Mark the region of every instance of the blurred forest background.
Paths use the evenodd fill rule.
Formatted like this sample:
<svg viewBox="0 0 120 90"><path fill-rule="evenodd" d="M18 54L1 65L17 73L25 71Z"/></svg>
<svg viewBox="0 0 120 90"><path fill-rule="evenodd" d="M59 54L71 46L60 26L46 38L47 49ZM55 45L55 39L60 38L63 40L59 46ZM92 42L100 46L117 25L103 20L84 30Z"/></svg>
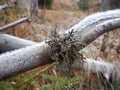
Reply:
<svg viewBox="0 0 120 90"><path fill-rule="evenodd" d="M0 26L3 26L19 19L26 16L31 17L32 21L28 23L24 23L15 27L11 28L8 30L1 33L5 33L20 37L26 39L31 40L36 42L40 42L46 39L51 37L51 32L54 28L56 26L61 30L65 30L71 27L77 23L85 17L93 13L113 9L120 8L120 1L118 0L31 0L33 2L38 2L38 8L34 8L34 5L32 9L29 6L29 2L30 0L0 0L0 5L9 4L13 5L12 6L3 10L0 10ZM55 62L54 64L47 65L24 73L6 80L2 81L0 81L0 90L103 90L103 86L95 76L89 73L81 72L83 71L74 70L74 72L76 76L72 78L72 79L68 81L65 77L60 76L55 66ZM98 60L105 60L108 62L120 61L120 31L116 30L104 34L87 47L80 52L86 57L91 58Z"/></svg>

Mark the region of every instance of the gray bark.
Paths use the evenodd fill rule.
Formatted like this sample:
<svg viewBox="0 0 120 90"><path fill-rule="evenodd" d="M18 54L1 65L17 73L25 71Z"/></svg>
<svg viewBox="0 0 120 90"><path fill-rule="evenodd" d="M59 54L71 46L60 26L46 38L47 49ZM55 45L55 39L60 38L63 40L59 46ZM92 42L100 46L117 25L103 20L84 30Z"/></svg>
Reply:
<svg viewBox="0 0 120 90"><path fill-rule="evenodd" d="M5 34L0 34L0 53L2 53L6 51L10 51L16 49L28 46L29 45L37 44L35 42L28 40L27 40L17 37L11 35Z"/></svg>
<svg viewBox="0 0 120 90"><path fill-rule="evenodd" d="M117 19L115 18L120 18L120 10L112 10L110 11L97 13L89 16L84 19L78 23L78 24L74 26L67 30L69 31L73 29L75 30L79 30L79 32L82 31L80 32L86 31L86 33L92 32L90 31L94 29L93 28L97 26L99 24L108 20ZM18 49L14 47L14 44L10 45L10 47L13 48L9 50ZM3 49L8 47L4 47L4 48L0 48L3 52L4 52L8 51L5 49ZM7 36L9 35L4 35L4 38L9 38ZM80 36L77 37L81 37L82 33L81 35L79 33ZM12 38L13 41L15 38ZM5 43L4 46L6 46ZM0 45L1 47L1 42ZM22 44L24 44L23 42ZM19 42L19 39L18 40Z"/></svg>
<svg viewBox="0 0 120 90"><path fill-rule="evenodd" d="M112 9L112 2L111 4L112 0L102 0L101 7L100 6L100 11L104 11Z"/></svg>
<svg viewBox="0 0 120 90"><path fill-rule="evenodd" d="M50 57L50 49L46 43L44 42L43 42L30 46L20 49L10 52L8 52L4 54L1 55L0 58L1 56L0 61L0 80L4 79L17 74L21 73L36 67L40 67L39 66L47 64L51 62Z"/></svg>
<svg viewBox="0 0 120 90"><path fill-rule="evenodd" d="M16 21L9 24L5 25L1 27L0 26L0 31L4 31L8 29L16 26L22 23L26 22L30 22L30 19L27 17L23 18L22 18Z"/></svg>
<svg viewBox="0 0 120 90"><path fill-rule="evenodd" d="M18 0L17 3L17 4L19 8L21 13L32 18L33 17L36 21L38 18L38 0Z"/></svg>
<svg viewBox="0 0 120 90"><path fill-rule="evenodd" d="M120 8L120 4L119 0L102 0L101 6L100 7L100 11L104 11L114 9Z"/></svg>
<svg viewBox="0 0 120 90"><path fill-rule="evenodd" d="M46 64L51 63L52 61L50 57L50 48L47 43L46 44L44 40L43 42L30 46L23 48L10 52L8 52L4 54L0 55L0 80L2 80L9 77L13 76L31 69ZM120 27L120 19L118 15L120 14L120 10L116 10L114 11L110 11L102 13L95 14L87 17L80 22L76 25L69 29L64 33L68 34L71 30L74 30L75 31L74 36L78 42L78 52L81 48L80 45L84 43L85 45L84 47L91 43L93 41L98 37L104 33L106 32ZM108 67L113 69L111 65L108 65ZM96 23L99 22L100 20L100 23ZM113 17L111 16L112 14L113 16ZM82 68L84 67L83 65ZM105 17L106 15L106 19ZM81 69L80 67L79 69ZM106 71L108 70L104 70ZM108 72L104 72L106 73Z"/></svg>
<svg viewBox="0 0 120 90"><path fill-rule="evenodd" d="M73 68L86 71L90 71L90 72L98 74L96 73L103 73L106 78L109 79L110 71L111 73L113 69L114 71L115 66L112 64L102 61L97 61L93 59L90 59L86 58L85 60L85 64L84 62L82 66L80 60L76 60L76 61L73 66ZM32 41L23 39L10 35L5 34L1 34L0 37L0 45L3 45L1 46L0 47L2 50L2 46L5 50L6 51L12 50L16 49L21 48L32 45L33 45L38 43ZM14 46L14 48L10 48L12 47Z"/></svg>
<svg viewBox="0 0 120 90"><path fill-rule="evenodd" d="M76 61L73 66L73 68L85 71L88 71L99 75L99 73L102 73L107 80L109 80L112 72L113 72L114 69L115 71L115 65L104 61L101 61L87 58L84 60L84 62L81 66L80 61L81 60L76 60Z"/></svg>

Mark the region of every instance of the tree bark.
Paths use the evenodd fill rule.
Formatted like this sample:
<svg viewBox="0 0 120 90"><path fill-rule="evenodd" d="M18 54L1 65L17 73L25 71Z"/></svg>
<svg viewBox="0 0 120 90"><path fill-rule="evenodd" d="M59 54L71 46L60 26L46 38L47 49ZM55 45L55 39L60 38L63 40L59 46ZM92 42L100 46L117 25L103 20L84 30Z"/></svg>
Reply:
<svg viewBox="0 0 120 90"><path fill-rule="evenodd" d="M97 72L102 73L103 73L108 80L109 78L109 77L111 70L115 70L112 68L116 67L114 65L103 61L98 61L97 59L97 61L93 59L89 59L87 57L84 61L86 62L82 64L84 65L81 65L80 60L76 60L76 61L73 66L73 68L86 71L89 71L93 73L99 73ZM28 46L34 45L38 43L32 41L23 39L10 35L5 34L1 34L0 37L0 42L1 40L0 44L1 46L0 48L2 48L2 47L3 46L4 49L6 49L6 51L9 51L9 49L12 50L22 48ZM11 46L13 47L14 45L14 48L9 47ZM9 48L6 48L7 46ZM5 48L4 47L5 46Z"/></svg>
<svg viewBox="0 0 120 90"><path fill-rule="evenodd" d="M102 0L101 7L100 6L100 11L104 11L112 9L112 0Z"/></svg>
<svg viewBox="0 0 120 90"><path fill-rule="evenodd" d="M8 52L4 54L0 55L0 80L2 80L9 77L16 75L20 73L22 73L33 68L35 68L39 66L47 64L52 62L50 55L51 51L51 50L48 44L43 41L43 42L30 46L13 51L12 52ZM78 51L83 48L80 47L81 44L85 44L84 48L85 47L88 45L98 37L104 33L109 31L120 27L120 19L118 15L120 14L119 10L114 10L116 11L110 11L102 13L95 14L87 17L80 22L76 25L69 29L64 33L68 34L71 30L74 30L74 34L73 34L76 40L78 40ZM109 75L112 74L110 73L112 72L107 73L107 69L105 71L105 75L108 74L105 77L109 79ZM108 65L108 67L113 69L114 65L110 64L110 65L107 64L104 66ZM109 16L110 14L111 16L113 12L117 14L112 17ZM103 66L105 65L99 64L99 65ZM84 69L84 66L81 67ZM99 69L99 71L101 70L103 69ZM104 17L106 16L106 18ZM92 69L91 70L92 72Z"/></svg>
<svg viewBox="0 0 120 90"><path fill-rule="evenodd" d="M0 26L0 31L4 31L12 27L14 27L22 23L26 22L30 22L31 20L27 17L23 18L22 18L16 21L9 24L5 25L1 27Z"/></svg>
<svg viewBox="0 0 120 90"><path fill-rule="evenodd" d="M31 45L36 44L35 42L28 40L27 40L17 37L11 35L5 34L0 34L0 53L2 53L6 51L10 51L16 49L17 49Z"/></svg>
<svg viewBox="0 0 120 90"><path fill-rule="evenodd" d="M119 0L102 0L101 6L100 7L100 11L104 11L109 10L120 8L120 4Z"/></svg>
<svg viewBox="0 0 120 90"><path fill-rule="evenodd" d="M117 19L115 18L120 18L120 10L112 10L110 11L97 13L92 15L90 15L84 19L74 26L69 29L68 28L68 32L66 31L68 33L70 31L74 29L75 30L79 30L80 33L84 31L86 33L92 32L90 31L94 29L92 28L94 28L99 24L108 20ZM6 38L6 42L8 41L9 42L11 41L9 40L14 41L14 39L18 40L19 43L19 39L18 38L16 39L17 38L13 36L11 36L15 38L11 38L7 39L8 37L8 36L12 37L9 35L5 35L4 33L4 38ZM16 47L15 49L14 42L11 46L10 44L9 50L18 49ZM5 44L4 42L4 46L7 46L7 47L1 48L0 49L1 50L4 52L9 51L7 49L3 49L8 47L9 46L5 45ZM81 37L82 33L81 35L78 37ZM2 43L0 43L0 47L1 45ZM1 35L0 37L1 39ZM22 44L24 44L23 42ZM21 43L21 40L20 41Z"/></svg>
<svg viewBox="0 0 120 90"><path fill-rule="evenodd" d="M33 21L34 19L35 21L38 20L38 0L18 0L17 3L18 6L20 10L20 12L26 16L31 17Z"/></svg>

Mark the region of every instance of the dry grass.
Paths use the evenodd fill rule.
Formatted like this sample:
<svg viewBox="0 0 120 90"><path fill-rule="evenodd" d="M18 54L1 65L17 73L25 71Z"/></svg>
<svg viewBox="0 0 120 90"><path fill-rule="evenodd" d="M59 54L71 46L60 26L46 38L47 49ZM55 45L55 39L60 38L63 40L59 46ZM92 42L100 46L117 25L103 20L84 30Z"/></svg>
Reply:
<svg viewBox="0 0 120 90"><path fill-rule="evenodd" d="M69 11L74 10L74 5L73 0L54 0L52 8L54 10L62 10Z"/></svg>

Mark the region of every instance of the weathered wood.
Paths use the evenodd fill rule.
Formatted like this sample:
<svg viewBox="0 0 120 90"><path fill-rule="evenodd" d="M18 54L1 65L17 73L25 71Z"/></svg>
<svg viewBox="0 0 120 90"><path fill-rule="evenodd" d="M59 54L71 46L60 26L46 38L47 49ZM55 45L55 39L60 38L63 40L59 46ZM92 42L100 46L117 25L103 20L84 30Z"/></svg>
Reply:
<svg viewBox="0 0 120 90"><path fill-rule="evenodd" d="M73 68L85 71L88 71L92 73L100 75L99 74L99 73L103 74L106 79L109 80L112 72L113 72L114 69L115 71L115 65L104 61L101 61L87 58L85 60L84 58L84 63L82 64L81 65L80 60L76 60L76 61L73 66Z"/></svg>
<svg viewBox="0 0 120 90"><path fill-rule="evenodd" d="M47 64L51 62L50 57L50 50L48 46L45 42L43 42L30 46L17 50L11 52L7 52L7 53L1 55L0 58L1 56L0 61L0 80L4 79L17 74L20 73L24 72L33 68L38 67L42 65L43 65Z"/></svg>
<svg viewBox="0 0 120 90"><path fill-rule="evenodd" d="M31 20L38 21L38 0L16 0L18 8L19 8L19 12L25 16L29 16L31 18L33 19Z"/></svg>
<svg viewBox="0 0 120 90"><path fill-rule="evenodd" d="M103 73L106 78L109 79L109 77L111 70L115 70L112 68L115 68L114 65L103 61L98 61L97 59L97 61L93 59L90 59L86 58L85 61L86 62L81 65L81 61L80 63L78 59L75 63L74 62L73 68L86 71L89 71L93 73L99 73L97 72L102 73ZM37 44L37 43L32 41L23 39L10 35L4 34L0 34L0 45L3 45L1 46L0 47L2 50L2 46L5 50L6 51L12 50L16 49L21 48L32 45ZM14 48L10 48L12 47L14 46Z"/></svg>
<svg viewBox="0 0 120 90"><path fill-rule="evenodd" d="M120 10L119 9L117 10L112 10L110 11L97 13L92 15L88 16L77 24L71 28L67 30L69 31L74 29L75 30L79 30L80 33L84 31L86 31L86 33L92 32L90 31L93 30L94 26L95 28L96 26L97 25L108 20L117 19L115 18L120 18ZM14 44L13 44L9 46L13 49L10 50L16 49L18 49L14 47ZM0 49L2 49L3 52L6 52L7 50L3 48L1 48ZM5 34L4 37L5 38L9 37L7 36L9 35L6 36ZM16 38L12 39L14 38L11 39L13 40ZM0 45L1 47L1 42ZM81 37L80 35L79 37ZM6 46L5 48L7 48ZM19 39L18 40L19 42Z"/></svg>
<svg viewBox="0 0 120 90"><path fill-rule="evenodd" d="M1 27L0 26L0 31L4 31L8 29L16 26L22 23L26 22L30 22L31 20L27 17L23 18L22 18L9 24L5 25Z"/></svg>
<svg viewBox="0 0 120 90"><path fill-rule="evenodd" d="M104 11L112 9L112 0L102 0L101 6L100 7L100 11Z"/></svg>
<svg viewBox="0 0 120 90"><path fill-rule="evenodd" d="M50 58L50 48L47 43L46 44L44 40L43 42L30 46L20 49L0 55L0 80L2 80L9 77L13 76L31 69L46 64L51 63L52 61ZM82 48L80 47L81 43L84 43L85 45L86 46L96 39L98 37L104 33L106 32L120 27L120 19L118 15L119 15L120 14L120 10L116 10L114 11L109 11L105 13L101 13L101 16L99 12L99 14L95 14L91 16L89 16L82 21L80 22L76 25L66 31L65 33L68 34L69 31L73 30L75 31L73 35L74 35L75 39L78 40L78 46L78 51ZM117 14L117 15L114 15L115 17L110 19L109 15L113 15L113 12ZM108 15L106 20L106 17L105 20L103 18L99 18L105 16L106 13ZM99 21L102 23L97 23ZM91 20L92 19L94 20ZM91 27L93 28L90 28ZM111 65L110 66L111 68Z"/></svg>
<svg viewBox="0 0 120 90"><path fill-rule="evenodd" d="M99 79L100 78L102 77L98 75L101 75L99 74L104 75L102 76L106 79L105 80L109 81L111 78L111 76L114 81L115 82L119 81L120 77L119 75L120 69L118 68L118 64L117 66L114 64L103 61L100 61L92 59L86 58L85 60L84 58L84 63L81 63L81 60L78 59L78 61L77 59L73 65L73 68L84 71L92 73L97 75ZM6 41L8 41L8 48L9 46L10 48L9 44L10 46L11 44L15 46L17 45L18 47L15 48L20 48L31 45L35 44L37 43L28 40L17 38L19 37L14 37L10 35L5 34L1 34L3 35L0 35L0 37L3 37L3 39L7 39ZM15 38L15 41L19 41L20 42L16 44L14 41L10 42L9 41L14 40ZM4 42L2 43L6 45ZM8 39L9 37L11 39ZM114 76L118 75L117 76L117 77ZM109 90L111 89L106 89ZM7 36L8 38L6 38Z"/></svg>
<svg viewBox="0 0 120 90"><path fill-rule="evenodd" d="M6 51L10 51L16 49L28 46L29 45L37 44L35 42L28 40L27 40L17 37L11 35L5 34L0 34L0 53L2 53Z"/></svg>

